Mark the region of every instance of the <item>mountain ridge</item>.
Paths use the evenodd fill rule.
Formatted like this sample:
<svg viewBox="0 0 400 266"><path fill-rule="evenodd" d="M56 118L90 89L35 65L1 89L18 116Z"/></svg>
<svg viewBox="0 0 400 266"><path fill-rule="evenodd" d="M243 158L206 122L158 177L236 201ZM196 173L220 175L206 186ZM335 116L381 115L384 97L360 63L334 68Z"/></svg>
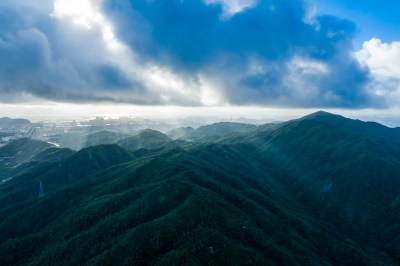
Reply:
<svg viewBox="0 0 400 266"><path fill-rule="evenodd" d="M299 118L304 120L308 119L326 122L335 126L340 126L349 130L354 131L365 135L371 137L377 137L387 139L391 141L400 142L400 127L391 128L383 125L376 122L367 121L367 122L356 119L350 119L339 115L335 115L324 111L319 111L301 118Z"/></svg>
<svg viewBox="0 0 400 266"><path fill-rule="evenodd" d="M6 125L26 125L31 123L28 119L18 118L12 119L14 118L5 117L1 117L0 120L0 124L1 126Z"/></svg>
<svg viewBox="0 0 400 266"><path fill-rule="evenodd" d="M161 146L128 150L116 144L93 146L81 150L60 161L44 161L0 184L0 256L8 264L99 264L208 265L264 265L268 264L291 265L398 265L400 250L400 214L397 210L400 206L400 143L391 140L391 129L375 130L376 135L363 132L360 127L371 127L367 124L323 113L315 113L309 116L287 122L261 125L243 132L233 132L217 138L206 136L198 141L174 141L163 133L148 130L138 134L149 143L155 143ZM38 198L38 180L43 182L45 197ZM22 258L16 255L22 253L27 255Z"/></svg>

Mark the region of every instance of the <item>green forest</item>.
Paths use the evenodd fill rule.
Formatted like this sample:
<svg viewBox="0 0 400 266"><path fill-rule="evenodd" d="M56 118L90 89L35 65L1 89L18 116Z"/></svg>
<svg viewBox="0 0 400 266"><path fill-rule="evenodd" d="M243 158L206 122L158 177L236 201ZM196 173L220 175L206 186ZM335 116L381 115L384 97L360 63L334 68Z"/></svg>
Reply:
<svg viewBox="0 0 400 266"><path fill-rule="evenodd" d="M22 138L0 148L0 265L400 265L400 129L386 127L376 123L359 121L324 112L318 112L299 119L256 126L237 123L220 123L196 128L179 128L163 133L150 129L127 135L104 131L88 136L82 149L76 150L60 147L38 140ZM39 197L40 181L44 195Z"/></svg>

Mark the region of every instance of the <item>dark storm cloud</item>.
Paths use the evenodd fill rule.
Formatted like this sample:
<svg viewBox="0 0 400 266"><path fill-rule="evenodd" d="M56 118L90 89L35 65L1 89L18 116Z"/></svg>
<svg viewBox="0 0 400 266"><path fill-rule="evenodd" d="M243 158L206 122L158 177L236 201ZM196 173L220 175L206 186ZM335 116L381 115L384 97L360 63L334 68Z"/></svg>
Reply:
<svg viewBox="0 0 400 266"><path fill-rule="evenodd" d="M0 6L0 19L2 23L0 29L0 102L25 102L30 100L34 97L56 101L83 102L97 102L102 101L111 102L130 101L126 97L122 100L118 97L114 97L119 91L142 86L130 81L120 69L111 62L103 57L107 49L101 41L102 39L100 29L95 29L90 31L69 25L64 25L50 15L53 9L47 6L44 10L36 7L14 4L10 1L8 5Z"/></svg>
<svg viewBox="0 0 400 266"><path fill-rule="evenodd" d="M264 0L233 15L224 14L223 5L197 0L186 1L178 0L109 0L103 2L102 13L113 24L116 37L134 53L136 61L129 70L118 65L104 40L99 26L94 26L90 31L69 25L50 16L52 1L46 1L46 8L22 7L16 2L8 1L9 5L0 5L0 85L1 101L18 99L15 95L29 94L42 98L59 101L83 101L90 102L103 101L126 102L141 104L163 104L196 105L203 104L200 95L206 80L220 97L219 102L240 105L264 105L302 107L381 107L385 105L384 100L368 91L366 86L370 81L368 68L361 68L352 55L352 39L356 29L352 22L328 16L314 17L311 22L306 16L309 11L307 2L298 0ZM140 68L146 69L148 65L168 70L182 81L186 90L194 93L185 93L178 89L160 90L144 80L147 69L139 72Z"/></svg>

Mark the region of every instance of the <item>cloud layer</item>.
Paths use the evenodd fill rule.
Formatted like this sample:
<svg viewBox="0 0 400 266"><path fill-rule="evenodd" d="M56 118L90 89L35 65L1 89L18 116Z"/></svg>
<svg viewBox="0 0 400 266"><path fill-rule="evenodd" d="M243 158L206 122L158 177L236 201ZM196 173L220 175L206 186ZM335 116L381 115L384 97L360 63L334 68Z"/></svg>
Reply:
<svg viewBox="0 0 400 266"><path fill-rule="evenodd" d="M372 74L373 80L369 85L370 89L379 95L381 95L386 98L390 105L397 106L400 101L400 42L384 43L379 39L374 38L369 41L364 42L363 49L357 52L356 55L357 59L361 62L361 64L370 69Z"/></svg>
<svg viewBox="0 0 400 266"><path fill-rule="evenodd" d="M296 0L193 0L189 1L173 0L103 0L63 0L30 2L5 0L0 7L0 102L19 102L30 101L36 98L67 102L118 102L153 105L252 105L298 107L386 107L386 97L370 86L377 80L366 61L352 55L352 40L356 26L349 21L330 16L314 17L312 2Z"/></svg>

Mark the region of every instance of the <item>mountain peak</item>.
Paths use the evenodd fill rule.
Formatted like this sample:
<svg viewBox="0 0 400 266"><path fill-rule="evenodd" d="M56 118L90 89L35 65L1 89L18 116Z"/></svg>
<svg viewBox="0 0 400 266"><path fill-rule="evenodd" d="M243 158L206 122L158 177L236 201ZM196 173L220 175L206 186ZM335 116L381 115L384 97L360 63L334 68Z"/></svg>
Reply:
<svg viewBox="0 0 400 266"><path fill-rule="evenodd" d="M115 165L121 164L135 159L135 156L127 150L123 148L116 144L103 144L86 148L85 148L77 152L62 162L64 165L66 176L83 177L88 175Z"/></svg>
<svg viewBox="0 0 400 266"><path fill-rule="evenodd" d="M167 139L168 139L168 136L165 134L159 131L152 129L144 129L140 131L139 132L136 136L153 136L162 138Z"/></svg>
<svg viewBox="0 0 400 266"><path fill-rule="evenodd" d="M345 118L339 115L335 114L334 114L324 111L320 110L320 111L315 112L301 118L302 119L313 119L330 118Z"/></svg>
<svg viewBox="0 0 400 266"><path fill-rule="evenodd" d="M348 131L366 136L380 139L384 139L392 141L399 142L400 136L400 128L389 128L385 126L375 122L366 122L356 119L352 119L344 117L343 116L323 111L319 111L303 117L299 119L299 121L310 120L326 123L336 127L340 127Z"/></svg>
<svg viewBox="0 0 400 266"><path fill-rule="evenodd" d="M141 148L152 149L156 149L167 146L172 140L165 134L161 132L154 130L150 129L146 129L139 132L138 134L128 138L123 139L117 142L117 144L131 151L135 151Z"/></svg>

